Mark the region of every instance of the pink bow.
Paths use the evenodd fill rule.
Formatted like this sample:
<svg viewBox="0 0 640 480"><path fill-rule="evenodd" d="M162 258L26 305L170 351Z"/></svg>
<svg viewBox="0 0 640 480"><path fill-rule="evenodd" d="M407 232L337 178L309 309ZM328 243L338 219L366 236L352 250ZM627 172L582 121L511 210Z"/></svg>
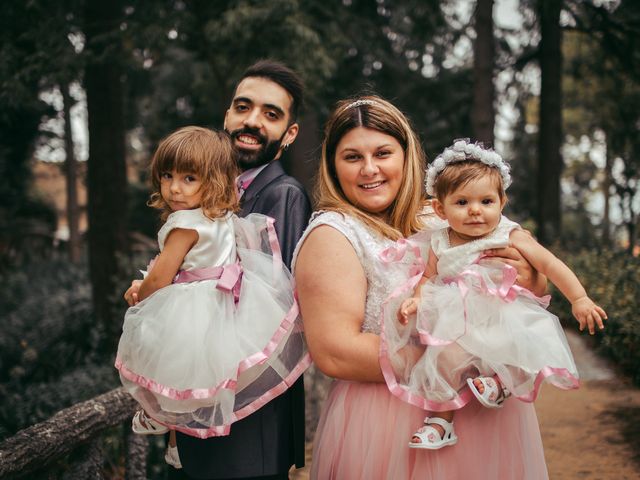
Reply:
<svg viewBox="0 0 640 480"><path fill-rule="evenodd" d="M233 293L235 303L239 301L242 273L242 269L241 264L237 263L221 266L179 271L172 283L184 283L207 280L218 280L215 288L228 293Z"/></svg>

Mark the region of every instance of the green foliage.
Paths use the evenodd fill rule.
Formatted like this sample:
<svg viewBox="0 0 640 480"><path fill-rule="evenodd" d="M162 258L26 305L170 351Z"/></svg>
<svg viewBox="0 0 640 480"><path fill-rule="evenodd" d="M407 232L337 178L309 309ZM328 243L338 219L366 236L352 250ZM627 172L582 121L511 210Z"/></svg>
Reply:
<svg viewBox="0 0 640 480"><path fill-rule="evenodd" d="M605 323L605 329L594 336L599 350L612 359L626 374L630 375L636 384L640 385L640 317L637 313L640 309L640 258L632 256L625 252L585 250L577 253L563 253L562 258L572 269L580 279L592 299L606 310L609 318ZM570 305L558 291L554 289L553 294L552 310L565 322L573 328L577 325L571 314Z"/></svg>
<svg viewBox="0 0 640 480"><path fill-rule="evenodd" d="M322 1L278 0L270 2L245 0L230 2L194 2L173 5L159 2L155 13L137 4L128 19L128 33L134 53L133 58L147 63L134 74L133 100L137 103L138 123L142 125L152 144L160 137L179 126L190 123L220 126L237 80L246 67L258 59L267 57L282 60L299 72L307 85L307 110L314 110L322 120L337 100L364 90L373 90L393 100L411 116L420 130L429 132L428 142L436 144L436 150L450 141L450 131L436 142L430 140L434 130L440 132L469 113L470 85L467 66L452 74L445 69L441 78L427 79L420 74L424 63L423 53L427 47L438 70L455 41L465 32L452 30L446 22L441 3L433 0L409 1L401 3L329 0ZM457 123L453 130L464 133L468 132ZM165 36L158 34L164 28Z"/></svg>

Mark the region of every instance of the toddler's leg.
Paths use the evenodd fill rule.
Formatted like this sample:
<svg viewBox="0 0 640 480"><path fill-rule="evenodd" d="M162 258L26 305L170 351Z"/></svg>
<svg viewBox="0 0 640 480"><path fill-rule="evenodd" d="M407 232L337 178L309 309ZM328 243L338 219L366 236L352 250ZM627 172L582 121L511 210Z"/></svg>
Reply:
<svg viewBox="0 0 640 480"><path fill-rule="evenodd" d="M428 449L439 449L446 446L453 445L458 441L454 431L453 424L454 411L431 413L430 416L425 417L424 425L414 433L409 444L409 448Z"/></svg>
<svg viewBox="0 0 640 480"><path fill-rule="evenodd" d="M169 435L169 443L165 455L165 459L166 463L170 465L176 469L181 469L182 467L178 452L176 440L176 436L175 431L172 430Z"/></svg>

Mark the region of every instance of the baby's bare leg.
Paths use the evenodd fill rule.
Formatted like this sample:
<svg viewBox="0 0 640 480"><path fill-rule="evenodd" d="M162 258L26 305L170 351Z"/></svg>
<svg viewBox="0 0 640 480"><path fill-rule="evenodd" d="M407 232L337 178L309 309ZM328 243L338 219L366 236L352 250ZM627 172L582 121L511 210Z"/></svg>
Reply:
<svg viewBox="0 0 640 480"><path fill-rule="evenodd" d="M478 364L478 358L470 354L463 348L456 343L447 346L438 357L438 372L444 380L456 390L462 389L466 384L467 378L474 378L479 375Z"/></svg>

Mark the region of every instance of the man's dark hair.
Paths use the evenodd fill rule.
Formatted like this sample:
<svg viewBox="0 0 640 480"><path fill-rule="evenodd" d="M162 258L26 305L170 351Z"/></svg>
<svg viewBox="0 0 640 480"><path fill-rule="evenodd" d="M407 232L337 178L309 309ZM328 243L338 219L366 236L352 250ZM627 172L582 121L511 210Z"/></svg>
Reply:
<svg viewBox="0 0 640 480"><path fill-rule="evenodd" d="M267 79L279 85L287 91L292 96L292 101L290 109L291 123L295 122L299 112L303 105L303 95L304 85L299 75L288 67L280 62L268 59L260 60L249 67L248 67L238 82L238 84L247 77L258 77Z"/></svg>

